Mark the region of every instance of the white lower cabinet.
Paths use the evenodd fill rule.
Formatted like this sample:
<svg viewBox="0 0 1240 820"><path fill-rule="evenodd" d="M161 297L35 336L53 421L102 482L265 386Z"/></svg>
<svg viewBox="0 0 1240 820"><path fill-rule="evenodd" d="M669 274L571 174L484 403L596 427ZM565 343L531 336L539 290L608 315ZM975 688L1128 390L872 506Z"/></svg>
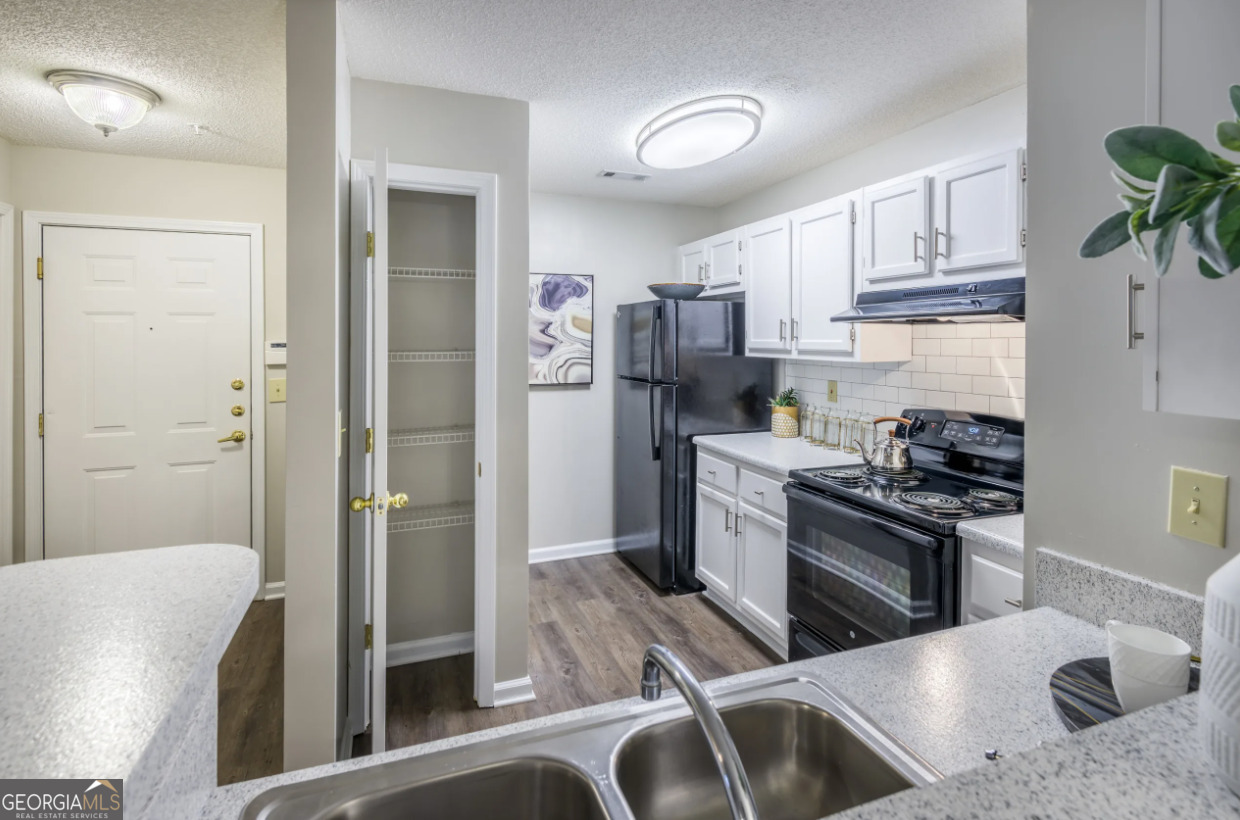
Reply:
<svg viewBox="0 0 1240 820"><path fill-rule="evenodd" d="M786 522L782 485L788 478L711 454L698 454L698 481L696 489L696 573L698 580L706 586L706 597L730 615L750 632L782 657L787 658L786 598L787 594ZM721 472L722 464L737 472L738 479L731 492L725 492L713 478Z"/></svg>
<svg viewBox="0 0 1240 820"><path fill-rule="evenodd" d="M961 623L974 623L1023 611L1023 562L1021 558L1003 553L965 537L962 541L962 584Z"/></svg>

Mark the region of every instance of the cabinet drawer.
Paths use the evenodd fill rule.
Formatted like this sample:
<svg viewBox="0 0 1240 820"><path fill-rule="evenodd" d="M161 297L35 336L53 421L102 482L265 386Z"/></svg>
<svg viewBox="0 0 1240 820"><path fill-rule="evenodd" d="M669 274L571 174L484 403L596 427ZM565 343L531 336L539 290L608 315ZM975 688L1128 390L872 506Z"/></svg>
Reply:
<svg viewBox="0 0 1240 820"><path fill-rule="evenodd" d="M742 468L739 475L739 488L738 497L747 503L771 513L786 522L786 497L782 490L783 482L774 480Z"/></svg>
<svg viewBox="0 0 1240 820"><path fill-rule="evenodd" d="M970 612L982 618L996 617L1021 611L1021 607L1007 601L1018 602L1023 598L1023 577L1021 573L977 555L970 555L971 580L969 594Z"/></svg>
<svg viewBox="0 0 1240 820"><path fill-rule="evenodd" d="M697 478L699 482L715 487L734 496L737 491L737 467L730 463L714 457L704 452L699 452L697 462Z"/></svg>

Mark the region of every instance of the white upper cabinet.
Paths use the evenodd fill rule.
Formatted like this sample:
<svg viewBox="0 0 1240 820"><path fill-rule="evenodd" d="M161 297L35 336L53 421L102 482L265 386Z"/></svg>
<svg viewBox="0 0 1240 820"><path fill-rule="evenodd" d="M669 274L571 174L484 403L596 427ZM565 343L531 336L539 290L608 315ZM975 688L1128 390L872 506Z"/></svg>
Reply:
<svg viewBox="0 0 1240 820"><path fill-rule="evenodd" d="M705 259L704 263L707 289L708 294L722 294L742 291L741 258L743 230L731 230L716 235L703 241Z"/></svg>
<svg viewBox="0 0 1240 820"><path fill-rule="evenodd" d="M679 281L687 283L705 284L705 250L703 241L699 241L682 246L678 249L678 268L680 272Z"/></svg>
<svg viewBox="0 0 1240 820"><path fill-rule="evenodd" d="M889 287L905 287L919 279L929 279L932 275L929 257L929 177L916 176L865 188L863 194L863 275L867 289L875 289L890 281Z"/></svg>
<svg viewBox="0 0 1240 820"><path fill-rule="evenodd" d="M935 271L945 274L991 267L1020 264L1023 259L1022 234L1023 220L1022 151L1015 149L978 160L958 164L939 171L934 177L934 233L931 245Z"/></svg>
<svg viewBox="0 0 1240 820"><path fill-rule="evenodd" d="M791 216L791 251L792 327L791 338L798 353L850 353L853 348L854 325L830 322L831 317L853 307L855 201L852 195L846 195L796 211Z"/></svg>
<svg viewBox="0 0 1240 820"><path fill-rule="evenodd" d="M746 342L748 350L774 353L791 351L792 283L791 265L792 245L789 217L780 216L748 226L744 242L743 269L747 271L746 308Z"/></svg>

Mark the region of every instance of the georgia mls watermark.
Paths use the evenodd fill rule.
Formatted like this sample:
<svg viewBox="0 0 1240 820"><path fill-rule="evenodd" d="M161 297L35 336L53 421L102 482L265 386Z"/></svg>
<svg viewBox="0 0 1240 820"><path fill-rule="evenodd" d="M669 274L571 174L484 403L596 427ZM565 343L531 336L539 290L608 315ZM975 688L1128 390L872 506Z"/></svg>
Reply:
<svg viewBox="0 0 1240 820"><path fill-rule="evenodd" d="M0 779L0 820L123 820L123 781L119 779L105 780L75 779Z"/></svg>

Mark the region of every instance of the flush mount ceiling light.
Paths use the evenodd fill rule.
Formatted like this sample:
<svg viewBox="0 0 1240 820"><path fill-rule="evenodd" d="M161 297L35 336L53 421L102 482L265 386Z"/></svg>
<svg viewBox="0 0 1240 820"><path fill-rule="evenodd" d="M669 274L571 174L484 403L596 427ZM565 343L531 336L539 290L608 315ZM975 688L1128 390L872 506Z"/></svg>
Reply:
<svg viewBox="0 0 1240 820"><path fill-rule="evenodd" d="M123 79L92 72L65 70L57 70L46 74L47 81L63 95L70 108L79 118L99 129L105 137L116 131L129 128L139 123L150 109L160 104L162 98L149 88Z"/></svg>
<svg viewBox="0 0 1240 820"><path fill-rule="evenodd" d="M762 107L756 100L745 96L727 95L706 98L679 105L658 116L642 129L637 138L637 159L645 165L661 169L681 169L705 164L737 152L755 139L761 127Z"/></svg>

